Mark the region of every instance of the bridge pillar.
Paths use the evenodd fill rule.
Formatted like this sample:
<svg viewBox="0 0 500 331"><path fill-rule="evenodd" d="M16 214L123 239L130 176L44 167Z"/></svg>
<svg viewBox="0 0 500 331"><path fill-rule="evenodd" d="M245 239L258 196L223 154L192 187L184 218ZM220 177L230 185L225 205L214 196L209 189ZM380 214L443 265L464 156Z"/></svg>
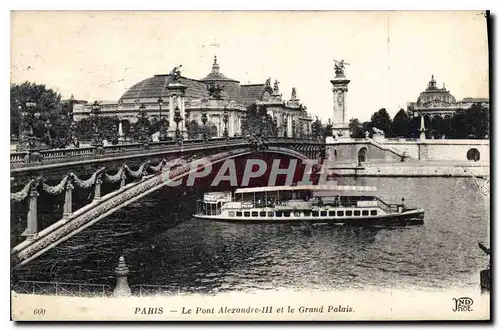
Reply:
<svg viewBox="0 0 500 331"><path fill-rule="evenodd" d="M67 220L72 213L72 190L75 188L69 180L66 184L65 197L65 201L63 209L63 219Z"/></svg>
<svg viewBox="0 0 500 331"><path fill-rule="evenodd" d="M116 280L116 284L115 288L113 292L113 296L118 297L123 297L131 295L131 291L128 282L127 277L129 273L129 270L126 264L123 256L120 256L118 265L115 269Z"/></svg>
<svg viewBox="0 0 500 331"><path fill-rule="evenodd" d="M32 187L29 194L29 208L27 216L27 229L23 232L21 236L25 236L28 240L32 240L36 236L38 232L37 211L37 199L39 195L36 189L36 187Z"/></svg>

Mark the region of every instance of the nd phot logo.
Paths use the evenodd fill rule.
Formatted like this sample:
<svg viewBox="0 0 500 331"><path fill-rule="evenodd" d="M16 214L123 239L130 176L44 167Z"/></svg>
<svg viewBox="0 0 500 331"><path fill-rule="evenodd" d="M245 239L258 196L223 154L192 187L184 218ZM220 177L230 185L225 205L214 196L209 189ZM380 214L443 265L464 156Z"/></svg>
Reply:
<svg viewBox="0 0 500 331"><path fill-rule="evenodd" d="M467 297L463 297L459 298L453 298L454 304L453 312L461 312L472 311L472 307L473 301L471 298Z"/></svg>

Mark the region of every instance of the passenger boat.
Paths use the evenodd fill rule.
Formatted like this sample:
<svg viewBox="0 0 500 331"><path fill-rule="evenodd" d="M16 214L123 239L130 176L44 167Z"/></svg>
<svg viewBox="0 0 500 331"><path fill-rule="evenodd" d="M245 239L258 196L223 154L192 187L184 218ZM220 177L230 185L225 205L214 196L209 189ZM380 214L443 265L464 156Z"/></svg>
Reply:
<svg viewBox="0 0 500 331"><path fill-rule="evenodd" d="M370 186L311 185L303 186L276 186L249 188L238 188L233 192L213 192L204 194L203 200L198 200L196 218L220 221L244 223L285 222L301 222L343 224L363 226L391 224L408 225L423 224L424 212L421 208L408 208L403 204L387 204L375 195L377 188Z"/></svg>

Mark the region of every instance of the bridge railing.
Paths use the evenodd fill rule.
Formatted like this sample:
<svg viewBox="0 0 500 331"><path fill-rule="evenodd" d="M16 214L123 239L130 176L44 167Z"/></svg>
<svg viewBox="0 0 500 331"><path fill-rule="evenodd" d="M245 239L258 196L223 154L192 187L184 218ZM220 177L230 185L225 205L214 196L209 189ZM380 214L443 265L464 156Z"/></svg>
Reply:
<svg viewBox="0 0 500 331"><path fill-rule="evenodd" d="M186 139L181 142L171 141L166 141L143 143L131 143L112 145L100 147L93 146L78 148L39 150L39 157L34 159L28 151L10 153L10 163L12 168L20 168L35 165L68 162L74 160L87 159L105 157L116 155L131 154L138 154L163 150L168 151L180 150L188 147L217 146L221 145L225 146L232 143L241 143L248 142L246 137L219 137L215 138L211 138L206 141L202 139ZM273 144L317 144L322 142L313 139L297 138L272 137L267 139L267 142Z"/></svg>
<svg viewBox="0 0 500 331"><path fill-rule="evenodd" d="M75 296L82 297L109 296L112 292L110 286L102 284L76 283L64 282L30 281L20 281L13 285L12 290L17 293L22 294L46 295Z"/></svg>
<svg viewBox="0 0 500 331"><path fill-rule="evenodd" d="M28 151L10 153L10 163L12 168L20 168L33 165L68 162L74 160L97 158L115 155L132 154L138 154L161 150L170 151L180 150L187 147L215 146L226 145L229 143L236 143L246 141L242 138L238 137L233 137L229 138L212 138L205 142L203 139L194 139L184 140L180 143L173 141L167 141L143 143L131 143L105 146L101 147L93 146L80 148L58 149L42 150L38 151L39 156L34 160Z"/></svg>

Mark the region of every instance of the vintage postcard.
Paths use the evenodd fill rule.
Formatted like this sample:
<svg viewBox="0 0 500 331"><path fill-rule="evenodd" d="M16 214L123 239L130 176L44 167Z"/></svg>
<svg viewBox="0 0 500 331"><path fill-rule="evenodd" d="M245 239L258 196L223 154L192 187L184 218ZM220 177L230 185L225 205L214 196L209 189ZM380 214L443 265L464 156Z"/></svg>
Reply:
<svg viewBox="0 0 500 331"><path fill-rule="evenodd" d="M10 140L10 203L11 319L17 321L365 321L490 320L490 97L489 12L479 11L11 11Z"/></svg>

